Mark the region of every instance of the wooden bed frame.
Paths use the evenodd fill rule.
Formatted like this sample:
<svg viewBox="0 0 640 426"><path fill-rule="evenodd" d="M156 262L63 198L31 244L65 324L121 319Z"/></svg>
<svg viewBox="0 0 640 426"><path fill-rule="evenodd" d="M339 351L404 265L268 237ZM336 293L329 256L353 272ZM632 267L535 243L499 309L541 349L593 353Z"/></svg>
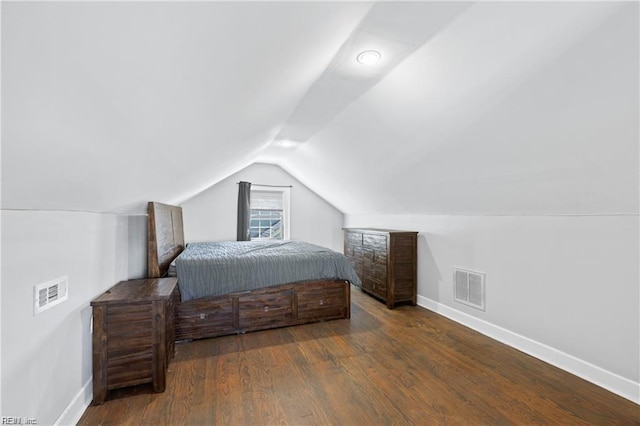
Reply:
<svg viewBox="0 0 640 426"><path fill-rule="evenodd" d="M350 283L342 280L320 280L285 284L249 291L185 301L175 300L175 330L176 340L198 339L329 320L350 318ZM162 277L166 275L171 263L185 248L181 207L173 206L154 202L148 204L148 274L150 278Z"/></svg>

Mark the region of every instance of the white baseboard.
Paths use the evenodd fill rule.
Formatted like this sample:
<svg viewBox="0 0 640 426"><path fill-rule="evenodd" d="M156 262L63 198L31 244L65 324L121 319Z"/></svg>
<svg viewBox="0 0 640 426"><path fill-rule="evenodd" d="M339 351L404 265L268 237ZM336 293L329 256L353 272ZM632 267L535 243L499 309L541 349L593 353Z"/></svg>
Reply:
<svg viewBox="0 0 640 426"><path fill-rule="evenodd" d="M63 412L54 423L55 426L72 425L76 425L90 404L93 398L92 379L90 379L82 388L75 397L68 405Z"/></svg>
<svg viewBox="0 0 640 426"><path fill-rule="evenodd" d="M462 312L422 296L418 296L418 305L430 310L503 343L595 384L640 405L640 384L632 381L554 348Z"/></svg>

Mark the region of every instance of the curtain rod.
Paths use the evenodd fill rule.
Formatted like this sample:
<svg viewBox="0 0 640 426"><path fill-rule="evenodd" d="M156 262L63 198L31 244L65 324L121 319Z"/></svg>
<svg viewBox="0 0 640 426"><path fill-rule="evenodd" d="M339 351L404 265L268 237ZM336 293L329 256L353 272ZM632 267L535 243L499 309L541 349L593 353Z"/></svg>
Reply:
<svg viewBox="0 0 640 426"><path fill-rule="evenodd" d="M272 185L256 183L252 183L252 185L262 186L266 187L283 188L293 188L293 186L291 185ZM242 182L236 182L236 184L240 184Z"/></svg>

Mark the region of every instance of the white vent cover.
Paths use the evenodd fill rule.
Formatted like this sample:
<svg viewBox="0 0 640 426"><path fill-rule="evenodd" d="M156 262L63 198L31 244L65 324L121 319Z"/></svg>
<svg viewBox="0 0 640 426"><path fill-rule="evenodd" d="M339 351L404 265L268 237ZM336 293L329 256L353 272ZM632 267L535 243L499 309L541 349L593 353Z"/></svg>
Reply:
<svg viewBox="0 0 640 426"><path fill-rule="evenodd" d="M68 276L64 276L54 280L37 285L34 288L34 315L37 315L44 311L53 307L68 299Z"/></svg>
<svg viewBox="0 0 640 426"><path fill-rule="evenodd" d="M478 309L485 310L485 274L478 272L457 268L454 267L454 300L461 303L474 307Z"/></svg>

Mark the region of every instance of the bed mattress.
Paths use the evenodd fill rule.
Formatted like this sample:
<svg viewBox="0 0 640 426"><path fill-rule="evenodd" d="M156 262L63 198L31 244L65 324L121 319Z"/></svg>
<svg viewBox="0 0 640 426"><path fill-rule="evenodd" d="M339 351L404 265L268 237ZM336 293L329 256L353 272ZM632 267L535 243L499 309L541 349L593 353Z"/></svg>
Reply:
<svg viewBox="0 0 640 426"><path fill-rule="evenodd" d="M238 241L189 243L183 252L176 258L175 263L181 295L183 301L205 297L222 295L234 292L247 291L281 284L315 280L333 279L346 280L360 287L361 281L346 257L342 254L327 248L300 241L269 241Z"/></svg>

